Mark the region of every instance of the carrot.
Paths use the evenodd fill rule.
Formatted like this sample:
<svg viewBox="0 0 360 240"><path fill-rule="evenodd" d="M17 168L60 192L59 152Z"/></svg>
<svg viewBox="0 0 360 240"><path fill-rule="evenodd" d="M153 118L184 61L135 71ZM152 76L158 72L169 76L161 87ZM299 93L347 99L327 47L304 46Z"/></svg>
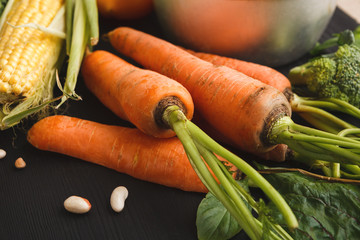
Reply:
<svg viewBox="0 0 360 240"><path fill-rule="evenodd" d="M28 142L38 149L63 154L106 167L142 180L180 189L186 191L199 192L204 193L208 191L192 168L180 141L176 137L164 139L165 138L154 138L145 134L136 128L129 128L103 124L64 115L55 115L43 119L34 124L28 132L27 137ZM246 191L242 193L247 195ZM252 198L251 202L255 202Z"/></svg>
<svg viewBox="0 0 360 240"><path fill-rule="evenodd" d="M39 149L64 154L106 167L142 180L180 189L186 191L203 192L207 192L207 190L198 177L189 162L180 141L176 138L161 139L151 137L134 128L107 125L72 117L60 115L55 115L43 119L34 124L28 132L27 139L33 146Z"/></svg>
<svg viewBox="0 0 360 240"><path fill-rule="evenodd" d="M154 7L153 0L97 0L98 10L101 16L108 18L122 20L133 20L142 18L146 16L152 12Z"/></svg>
<svg viewBox="0 0 360 240"><path fill-rule="evenodd" d="M192 118L194 108L192 99L189 93L182 85L177 82L155 72L139 68L106 51L100 50L87 54L84 59L81 72L86 85L97 97L101 102L121 118L129 121L145 133L152 136L165 138L175 136L175 133L162 121L162 114L169 105L175 105L179 107L189 120Z"/></svg>
<svg viewBox="0 0 360 240"><path fill-rule="evenodd" d="M191 101L189 94L181 85L173 80L155 72L138 68L128 63L116 56L105 51L96 51L85 56L82 68L82 75L87 86L102 102L121 118L127 119L147 134L158 137L167 137L163 134L159 134L159 130L172 129L176 134L183 146L190 162L203 183L224 205L250 236L261 236L262 227L258 225L252 214L246 206L242 199L244 195L248 195L244 189L234 180L228 169L224 166L223 161L220 157L234 165L256 183L277 205L290 221L292 226L297 225L296 220L291 210L279 193L254 169L246 162L224 148L214 141L189 120L189 117L184 115L184 109L188 109L192 116L193 109L189 109L191 104L176 104L183 101L174 101L174 98L182 100L182 95L186 95L187 102ZM168 99L170 96L170 101L162 101ZM182 105L187 106L181 109ZM222 189L219 184L223 185Z"/></svg>
<svg viewBox="0 0 360 240"><path fill-rule="evenodd" d="M286 144L279 144L269 151L262 153L256 153L257 156L264 160L269 161L283 162L290 158L293 159L292 152L288 147ZM196 115L196 110L195 114L192 120L192 121L209 135L209 136L218 141L226 144L233 145L231 140L230 140L225 136L218 131L204 119L201 115L197 114Z"/></svg>
<svg viewBox="0 0 360 240"><path fill-rule="evenodd" d="M291 116L291 111L290 106L281 92L276 91L271 87L258 81L252 81L252 79L244 74L233 71L231 69L221 66L214 66L213 64L203 61L164 41L157 42L152 36L124 27L120 27L108 34L111 44L121 53L134 59L147 68L157 71L165 75L178 81L188 89L192 96L198 111L206 119L211 120L210 124L236 144L242 149L245 149L253 153L270 151L275 145L263 142L261 134L268 126L263 116L267 116L271 119L273 113L280 112L287 116ZM230 88L237 89L237 93L241 90L242 94L231 94ZM233 114L227 114L227 110L233 112ZM227 82L219 79L229 79ZM218 81L211 80L218 78ZM236 125L232 124L237 121ZM217 75L213 74L217 71Z"/></svg>
<svg viewBox="0 0 360 240"><path fill-rule="evenodd" d="M223 65L239 71L264 83L274 87L283 93L289 101L293 112L297 112L302 117L314 126L322 130L337 133L346 128L354 128L356 127L325 110L337 111L349 114L360 119L359 111L353 111L354 107L342 101L335 101L331 99L318 99L302 97L291 91L291 83L286 76L274 69L267 66L232 58L221 56L214 54L200 52L196 52L191 50L186 50L190 53L204 60L212 63L216 65Z"/></svg>
<svg viewBox="0 0 360 240"><path fill-rule="evenodd" d="M258 80L275 88L284 93L287 98L290 97L289 94L292 95L291 88L291 84L289 80L286 76L274 69L267 66L262 65L255 63L227 57L220 56L215 54L201 52L197 52L187 49L186 51L199 58L212 63L215 65L221 65L229 67L245 74L246 75Z"/></svg>
<svg viewBox="0 0 360 240"><path fill-rule="evenodd" d="M298 154L310 159L319 159L332 162L341 162L360 165L360 155L352 150L360 148L359 141L295 124L290 118L291 112L290 104L282 93L276 89L235 70L224 66L217 66L196 57L182 49L168 42L137 30L126 27L120 27L108 33L111 45L121 53L132 58L145 67L163 74L178 81L188 89L192 96L196 107L201 115L217 130L232 141L235 145L243 150L255 153L263 153L275 148L277 144L286 144Z"/></svg>

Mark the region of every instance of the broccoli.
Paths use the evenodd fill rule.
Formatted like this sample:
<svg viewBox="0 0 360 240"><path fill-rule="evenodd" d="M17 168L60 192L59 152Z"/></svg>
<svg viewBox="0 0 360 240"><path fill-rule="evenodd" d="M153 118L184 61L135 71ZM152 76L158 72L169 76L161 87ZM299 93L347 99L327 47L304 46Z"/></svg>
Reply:
<svg viewBox="0 0 360 240"><path fill-rule="evenodd" d="M301 84L306 85L309 91L321 98L336 98L347 102L359 108L360 106L360 48L354 44L345 44L338 47L337 51L334 53L320 56L312 59L308 62L304 64L291 69L288 76L293 85L297 85Z"/></svg>

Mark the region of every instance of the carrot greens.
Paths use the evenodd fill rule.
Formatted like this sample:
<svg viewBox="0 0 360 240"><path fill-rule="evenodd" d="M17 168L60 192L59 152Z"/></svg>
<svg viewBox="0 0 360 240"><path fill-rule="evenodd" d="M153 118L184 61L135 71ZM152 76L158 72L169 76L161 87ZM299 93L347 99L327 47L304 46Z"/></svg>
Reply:
<svg viewBox="0 0 360 240"><path fill-rule="evenodd" d="M284 216L286 220L288 227L292 229L297 227L297 221L292 211L279 193L253 168L245 161L230 152L218 144L187 119L177 107L171 106L164 111L163 119L175 132L182 143L190 161L197 174L209 190L228 210L251 239L262 239L264 232L262 226L245 204L251 202L251 206L258 211L258 205L254 199L234 180L228 170L218 158L215 154L217 154L236 166L239 170L245 173L251 180L257 184L273 202ZM283 231L275 223L269 222L273 225L272 229L276 234L270 233L270 239L278 239L278 234L284 237ZM214 173L216 179L213 177L208 168ZM286 237L283 239L290 239Z"/></svg>
<svg viewBox="0 0 360 240"><path fill-rule="evenodd" d="M234 217L251 239L261 239L263 232L262 228L247 207L244 199L253 202L252 198L241 189L232 178L222 161L228 161L252 178L277 205L288 221L290 228L295 228L297 223L291 210L276 191L251 166L241 159L223 148L188 120L193 116L194 106L191 95L185 87L172 79L153 71L139 68L129 63L117 56L106 51L99 50L87 53L82 65L82 73L84 81L89 90L95 94L99 100L119 117L132 123L140 130L148 135L158 138L167 138L177 136L181 142L190 162L200 179L207 188L211 192L219 199ZM215 154L223 158L221 161Z"/></svg>

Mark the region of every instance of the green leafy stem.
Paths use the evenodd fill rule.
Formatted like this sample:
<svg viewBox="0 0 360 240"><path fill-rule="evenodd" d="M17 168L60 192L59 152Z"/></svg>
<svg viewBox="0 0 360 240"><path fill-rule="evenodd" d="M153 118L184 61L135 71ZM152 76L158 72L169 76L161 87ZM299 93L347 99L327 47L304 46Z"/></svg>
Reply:
<svg viewBox="0 0 360 240"><path fill-rule="evenodd" d="M271 239L293 239L280 226L272 222L272 232L263 231L262 223L254 217L252 213L247 207L245 202L249 203L255 211L259 211L258 204L233 178L230 172L218 156L222 157L235 166L257 185L269 198L275 204L286 220L289 229L293 229L297 228L298 224L296 217L284 199L268 181L249 164L217 143L194 124L186 118L182 111L176 106L170 106L164 111L163 120L172 128L183 145L189 160L194 169L204 184L208 189L226 208L229 212L237 221L251 239L262 239L264 234Z"/></svg>

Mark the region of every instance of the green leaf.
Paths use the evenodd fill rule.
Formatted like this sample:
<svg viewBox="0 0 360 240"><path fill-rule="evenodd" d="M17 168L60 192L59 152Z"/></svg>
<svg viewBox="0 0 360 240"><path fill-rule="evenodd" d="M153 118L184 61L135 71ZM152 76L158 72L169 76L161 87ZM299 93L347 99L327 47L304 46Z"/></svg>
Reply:
<svg viewBox="0 0 360 240"><path fill-rule="evenodd" d="M241 231L241 228L235 218L233 218L227 210L219 200L212 194L208 193L204 199L201 202L198 208L196 221L197 229L198 239L203 240L222 240L231 238ZM246 179L241 181L237 181L246 191L250 191L249 190ZM249 209L251 209L250 205L246 203Z"/></svg>
<svg viewBox="0 0 360 240"><path fill-rule="evenodd" d="M201 240L214 240L229 239L238 233L241 229L237 222L230 214L227 210L222 204L215 196L210 193L208 193L204 199L200 203L197 213L197 217L196 221L198 238Z"/></svg>
<svg viewBox="0 0 360 240"><path fill-rule="evenodd" d="M269 182L281 193L292 209L297 217L299 222L299 228L291 233L294 239L357 239L360 234L360 186L340 183L332 183L311 178L298 173L278 173L276 174L265 175ZM270 202L268 207L272 209L274 218L280 222L284 223L281 215L273 204Z"/></svg>

